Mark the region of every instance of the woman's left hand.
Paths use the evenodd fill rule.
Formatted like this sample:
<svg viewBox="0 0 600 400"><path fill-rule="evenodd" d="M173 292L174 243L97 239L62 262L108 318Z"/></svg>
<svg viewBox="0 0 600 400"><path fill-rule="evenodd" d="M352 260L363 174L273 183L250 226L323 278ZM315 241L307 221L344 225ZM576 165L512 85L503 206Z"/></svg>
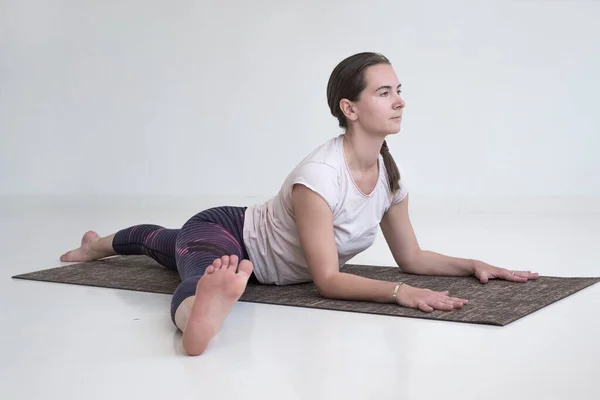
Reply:
<svg viewBox="0 0 600 400"><path fill-rule="evenodd" d="M491 279L502 279L515 282L526 282L529 280L534 280L538 278L538 273L533 273L530 271L526 271L510 270L496 267L485 263L481 261L475 261L474 274L480 281L482 283L486 283Z"/></svg>

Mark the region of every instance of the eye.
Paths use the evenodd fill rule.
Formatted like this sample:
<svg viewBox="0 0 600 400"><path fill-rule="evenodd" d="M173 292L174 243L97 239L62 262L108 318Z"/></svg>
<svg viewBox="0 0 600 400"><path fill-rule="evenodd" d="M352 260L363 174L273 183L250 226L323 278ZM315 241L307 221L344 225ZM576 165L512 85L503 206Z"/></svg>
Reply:
<svg viewBox="0 0 600 400"><path fill-rule="evenodd" d="M398 95L399 95L403 92L400 90L397 91Z"/></svg>
<svg viewBox="0 0 600 400"><path fill-rule="evenodd" d="M386 92L382 92L381 95L382 96L387 96L388 94L387 90Z"/></svg>

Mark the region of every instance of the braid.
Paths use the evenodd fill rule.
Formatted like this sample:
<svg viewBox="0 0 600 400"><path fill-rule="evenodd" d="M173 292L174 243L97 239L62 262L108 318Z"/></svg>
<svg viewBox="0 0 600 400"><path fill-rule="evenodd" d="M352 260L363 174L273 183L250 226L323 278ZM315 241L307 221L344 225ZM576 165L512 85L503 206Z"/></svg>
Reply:
<svg viewBox="0 0 600 400"><path fill-rule="evenodd" d="M398 167L393 158L390 152L386 141L384 140L379 153L383 156L384 164L386 168L388 176L388 180L391 191L394 193L399 189L399 185L400 173Z"/></svg>
<svg viewBox="0 0 600 400"><path fill-rule="evenodd" d="M389 153L389 148L386 141L384 140L381 148L381 152L380 152L381 154L388 153Z"/></svg>

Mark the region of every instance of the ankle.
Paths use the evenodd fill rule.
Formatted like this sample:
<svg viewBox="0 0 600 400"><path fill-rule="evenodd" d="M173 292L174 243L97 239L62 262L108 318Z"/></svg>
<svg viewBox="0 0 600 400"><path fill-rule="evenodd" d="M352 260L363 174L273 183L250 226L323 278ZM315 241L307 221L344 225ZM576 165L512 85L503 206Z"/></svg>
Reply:
<svg viewBox="0 0 600 400"><path fill-rule="evenodd" d="M90 251L96 255L100 257L106 257L111 256L117 254L114 249L112 245L112 235L107 237L97 238L90 242Z"/></svg>

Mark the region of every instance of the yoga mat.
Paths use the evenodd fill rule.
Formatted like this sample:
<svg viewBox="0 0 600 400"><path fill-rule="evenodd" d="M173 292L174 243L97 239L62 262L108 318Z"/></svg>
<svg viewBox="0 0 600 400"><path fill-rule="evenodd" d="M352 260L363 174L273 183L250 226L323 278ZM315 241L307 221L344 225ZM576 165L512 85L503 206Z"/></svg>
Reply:
<svg viewBox="0 0 600 400"><path fill-rule="evenodd" d="M409 285L440 291L449 290L451 296L469 299L469 304L462 309L450 311L436 311L428 313L391 304L354 301L332 300L320 297L313 282L286 286L264 285L251 281L240 301L331 310L471 323L504 326L581 290L598 282L600 278L568 277L554 277L540 276L538 280L522 283L494 280L482 285L475 277L437 277L402 274L398 268L365 265L347 264L341 270L345 272L379 280L394 281L401 279ZM172 294L180 280L178 274L161 266L151 258L144 256L116 256L101 260L74 264L13 276L18 279L53 282L167 294Z"/></svg>

